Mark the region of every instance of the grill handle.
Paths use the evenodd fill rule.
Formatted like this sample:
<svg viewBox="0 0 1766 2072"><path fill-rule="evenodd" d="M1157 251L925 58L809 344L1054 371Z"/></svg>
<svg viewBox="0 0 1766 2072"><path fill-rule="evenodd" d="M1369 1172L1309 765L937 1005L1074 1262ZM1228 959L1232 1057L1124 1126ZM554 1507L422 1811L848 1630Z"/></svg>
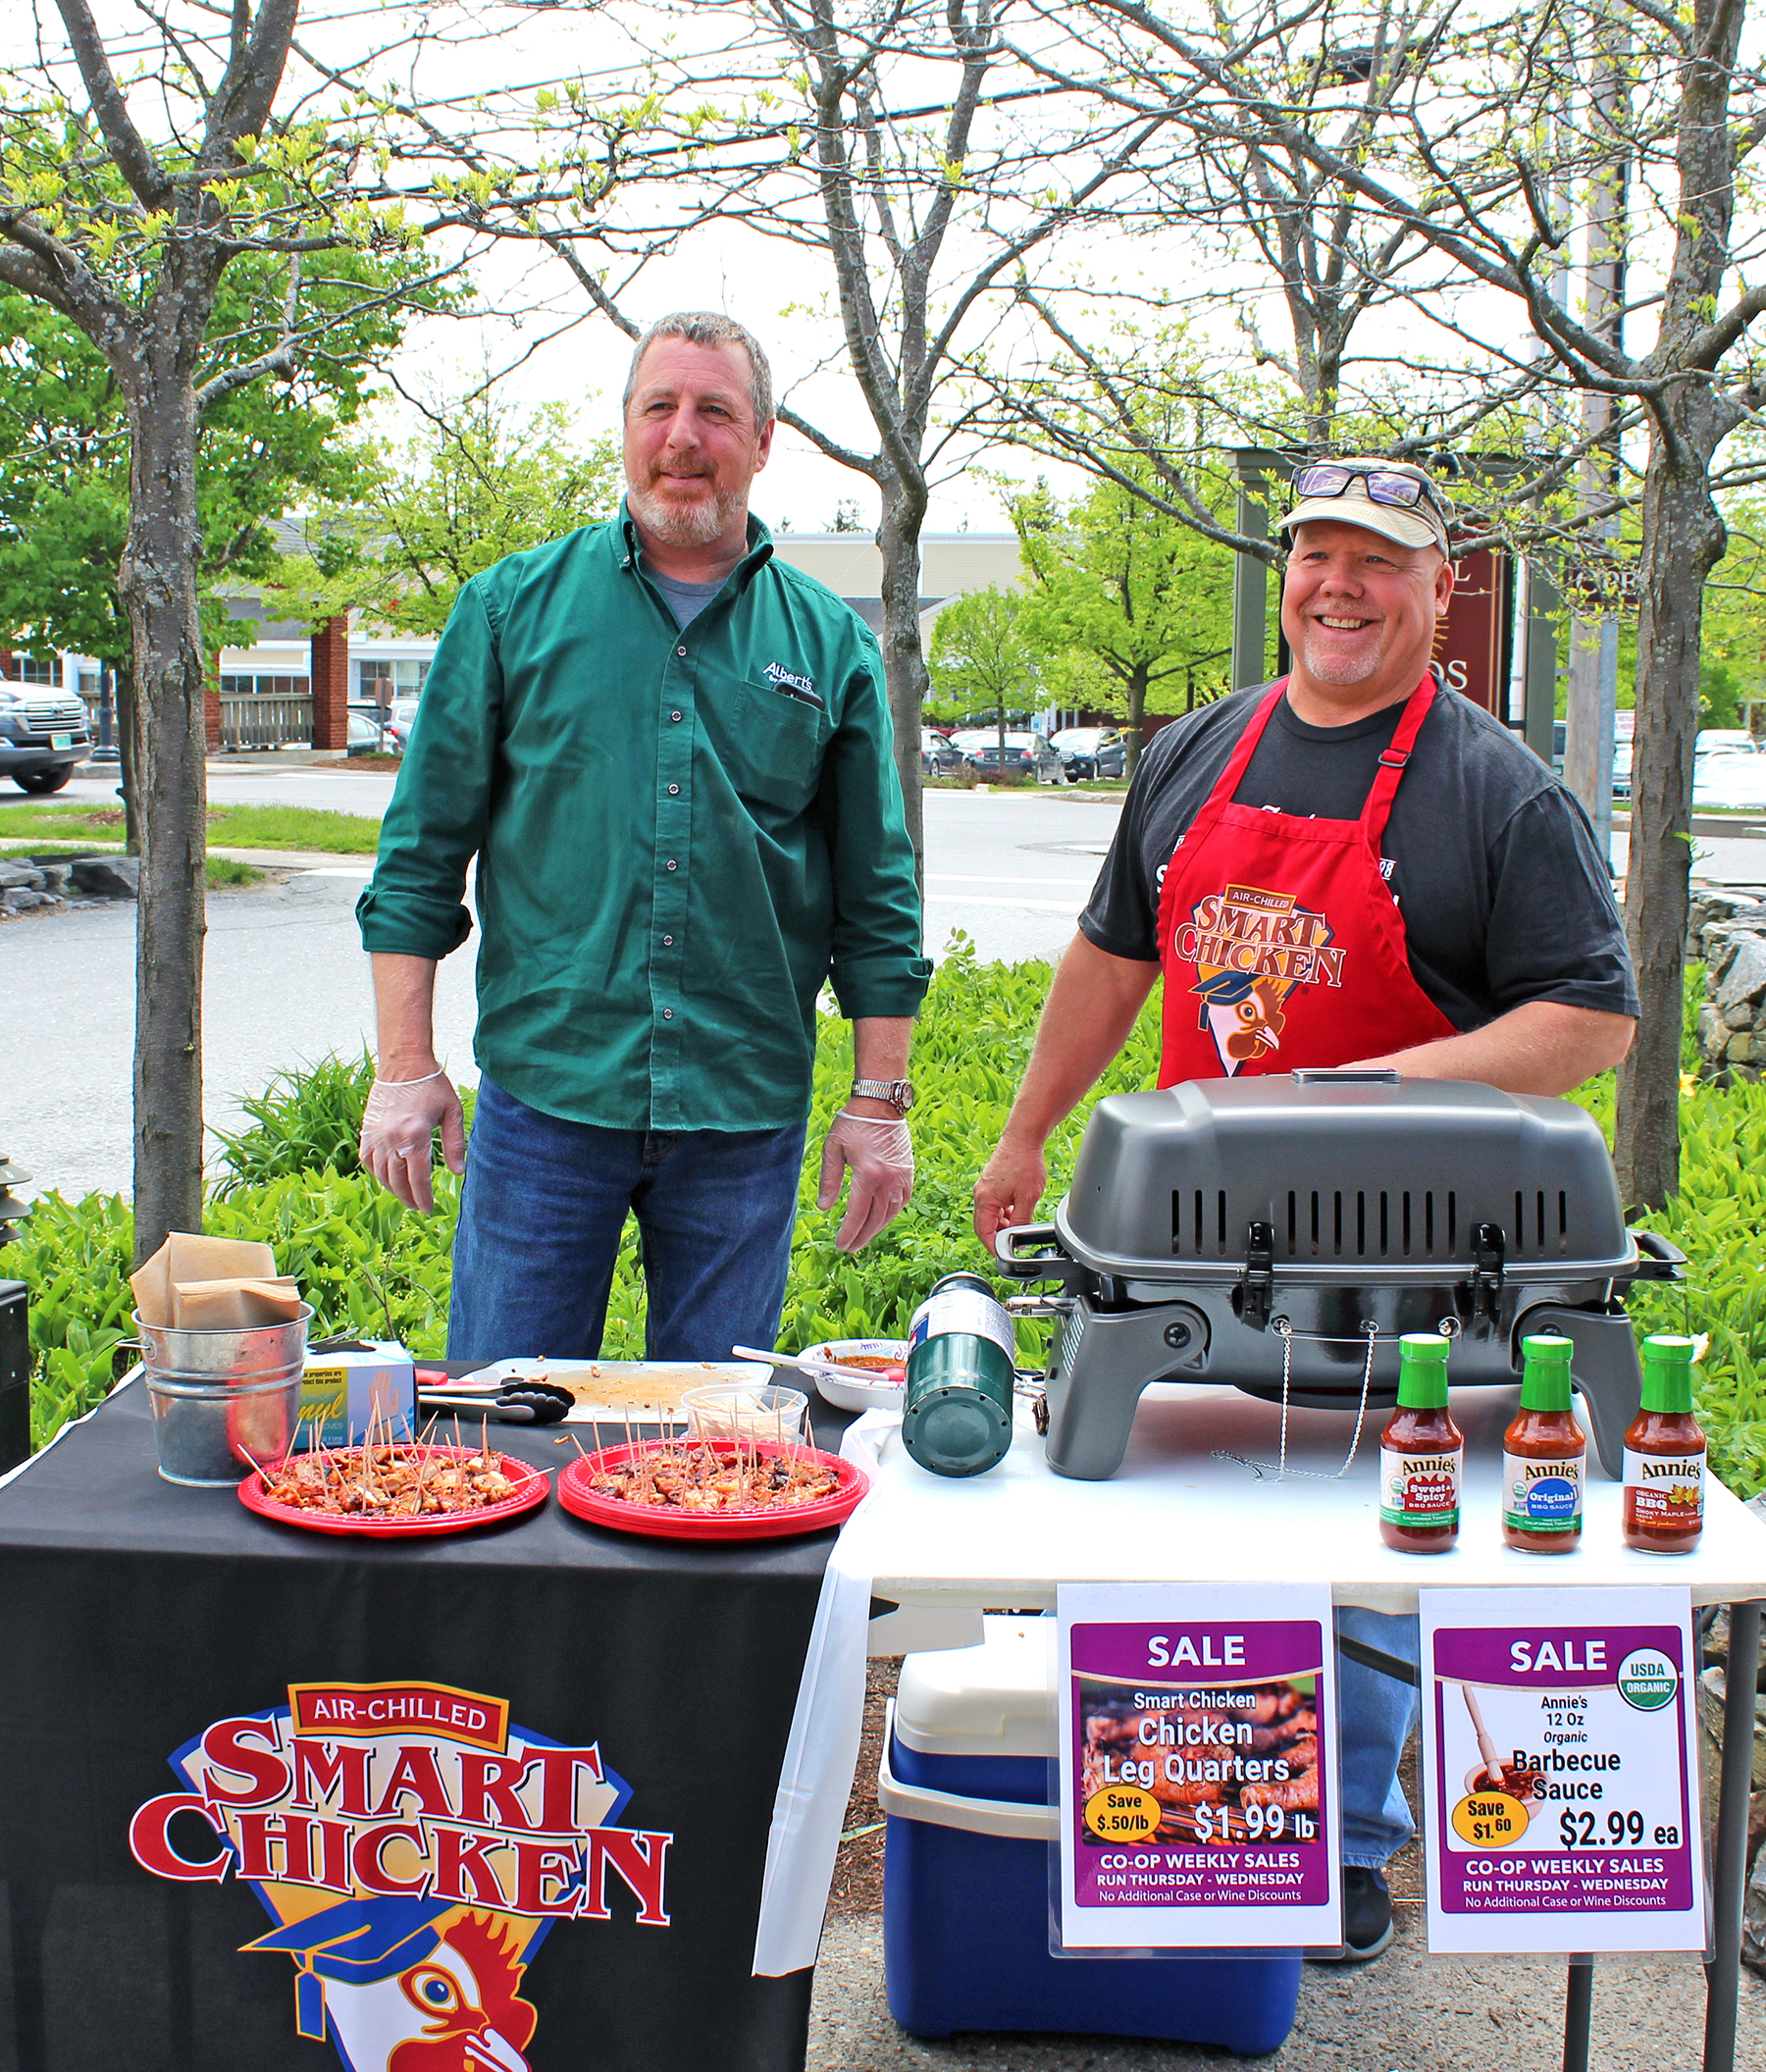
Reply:
<svg viewBox="0 0 1766 2072"><path fill-rule="evenodd" d="M1060 1246L1056 1225L1052 1222L1002 1227L993 1240L994 1255L1005 1274L1019 1281L1060 1280L1065 1292L1074 1294L1082 1284L1083 1270Z"/></svg>
<svg viewBox="0 0 1766 2072"><path fill-rule="evenodd" d="M1669 1240L1655 1232L1638 1229L1631 1232L1640 1256L1634 1279L1678 1282L1684 1281L1687 1256Z"/></svg>
<svg viewBox="0 0 1766 2072"><path fill-rule="evenodd" d="M1366 1083L1397 1085L1401 1076L1396 1067L1300 1067L1292 1069L1290 1076L1295 1084L1332 1083L1343 1084Z"/></svg>

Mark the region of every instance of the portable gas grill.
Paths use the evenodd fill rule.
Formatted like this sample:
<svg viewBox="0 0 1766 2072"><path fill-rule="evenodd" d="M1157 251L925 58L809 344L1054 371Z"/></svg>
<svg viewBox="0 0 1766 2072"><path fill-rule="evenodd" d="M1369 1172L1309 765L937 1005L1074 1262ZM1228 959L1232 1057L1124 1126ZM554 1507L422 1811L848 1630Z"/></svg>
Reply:
<svg viewBox="0 0 1766 2072"><path fill-rule="evenodd" d="M1454 1387L1514 1383L1525 1334L1555 1331L1575 1341L1573 1370L1606 1472L1621 1475L1624 1431L1638 1411L1641 1372L1623 1297L1635 1280L1681 1280L1685 1257L1659 1235L1628 1230L1601 1130L1580 1106L1468 1083L1400 1078L1392 1071L1308 1070L1237 1080L1199 1081L1101 1101L1089 1121L1070 1189L1049 1223L1001 1230L995 1251L1007 1274L1023 1283L1060 1280L1062 1293L1013 1306L1061 1317L1048 1381L1048 1461L1064 1476L1106 1479L1120 1466L1140 1394L1151 1381L1225 1381L1258 1398L1316 1408L1387 1408L1396 1401L1400 1334L1441 1331L1455 1339L1448 1374Z"/></svg>

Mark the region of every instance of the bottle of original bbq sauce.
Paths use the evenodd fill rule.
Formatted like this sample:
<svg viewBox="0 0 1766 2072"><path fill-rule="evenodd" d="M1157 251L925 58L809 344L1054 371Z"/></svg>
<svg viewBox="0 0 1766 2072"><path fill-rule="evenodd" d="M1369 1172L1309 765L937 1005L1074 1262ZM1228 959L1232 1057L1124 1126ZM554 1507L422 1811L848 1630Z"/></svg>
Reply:
<svg viewBox="0 0 1766 2072"><path fill-rule="evenodd" d="M1586 1439L1571 1409L1571 1363L1575 1345L1568 1337L1536 1334L1523 1339L1524 1369L1520 1410L1505 1432L1502 1481L1504 1542L1527 1551L1554 1554L1574 1551L1581 1539Z"/></svg>
<svg viewBox="0 0 1766 2072"><path fill-rule="evenodd" d="M1694 1348L1690 1338L1657 1334L1644 1340L1641 1410L1624 1437L1623 1543L1638 1551L1673 1554L1692 1552L1702 1532L1706 1440L1692 1413L1690 1370Z"/></svg>
<svg viewBox="0 0 1766 2072"><path fill-rule="evenodd" d="M1381 1440L1380 1533L1386 1545L1415 1555L1451 1551L1459 1534L1464 1437L1448 1409L1447 1363L1450 1341L1436 1334L1415 1333L1401 1337L1398 1406L1385 1425Z"/></svg>

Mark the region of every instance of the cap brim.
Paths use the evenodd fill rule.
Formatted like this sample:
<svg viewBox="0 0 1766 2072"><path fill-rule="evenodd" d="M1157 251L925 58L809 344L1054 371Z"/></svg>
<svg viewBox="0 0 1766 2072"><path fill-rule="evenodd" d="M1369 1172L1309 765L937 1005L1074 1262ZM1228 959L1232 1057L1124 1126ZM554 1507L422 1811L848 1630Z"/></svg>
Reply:
<svg viewBox="0 0 1766 2072"><path fill-rule="evenodd" d="M1308 522L1346 524L1376 533L1396 543L1413 548L1433 545L1447 552L1445 527L1431 517L1423 515L1424 505L1413 509L1376 503L1363 495L1346 495L1307 498L1280 518L1277 529L1286 531Z"/></svg>

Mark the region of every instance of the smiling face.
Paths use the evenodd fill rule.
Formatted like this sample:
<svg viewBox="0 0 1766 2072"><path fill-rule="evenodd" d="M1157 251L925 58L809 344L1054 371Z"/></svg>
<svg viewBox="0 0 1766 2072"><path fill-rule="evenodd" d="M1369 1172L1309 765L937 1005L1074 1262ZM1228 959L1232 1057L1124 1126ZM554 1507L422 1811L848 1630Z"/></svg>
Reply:
<svg viewBox="0 0 1766 2072"><path fill-rule="evenodd" d="M677 548L706 548L734 538L738 553L744 544L749 489L770 452L773 423L756 427L749 388L751 369L746 351L733 341L705 347L675 337L655 338L645 353L624 418L624 461L630 509L647 540Z"/></svg>
<svg viewBox="0 0 1766 2072"><path fill-rule="evenodd" d="M1296 528L1282 596L1281 626L1294 657L1291 684L1298 706L1317 705L1323 723L1346 723L1407 695L1421 680L1453 587L1452 567L1436 546L1405 546L1361 526L1311 520Z"/></svg>

